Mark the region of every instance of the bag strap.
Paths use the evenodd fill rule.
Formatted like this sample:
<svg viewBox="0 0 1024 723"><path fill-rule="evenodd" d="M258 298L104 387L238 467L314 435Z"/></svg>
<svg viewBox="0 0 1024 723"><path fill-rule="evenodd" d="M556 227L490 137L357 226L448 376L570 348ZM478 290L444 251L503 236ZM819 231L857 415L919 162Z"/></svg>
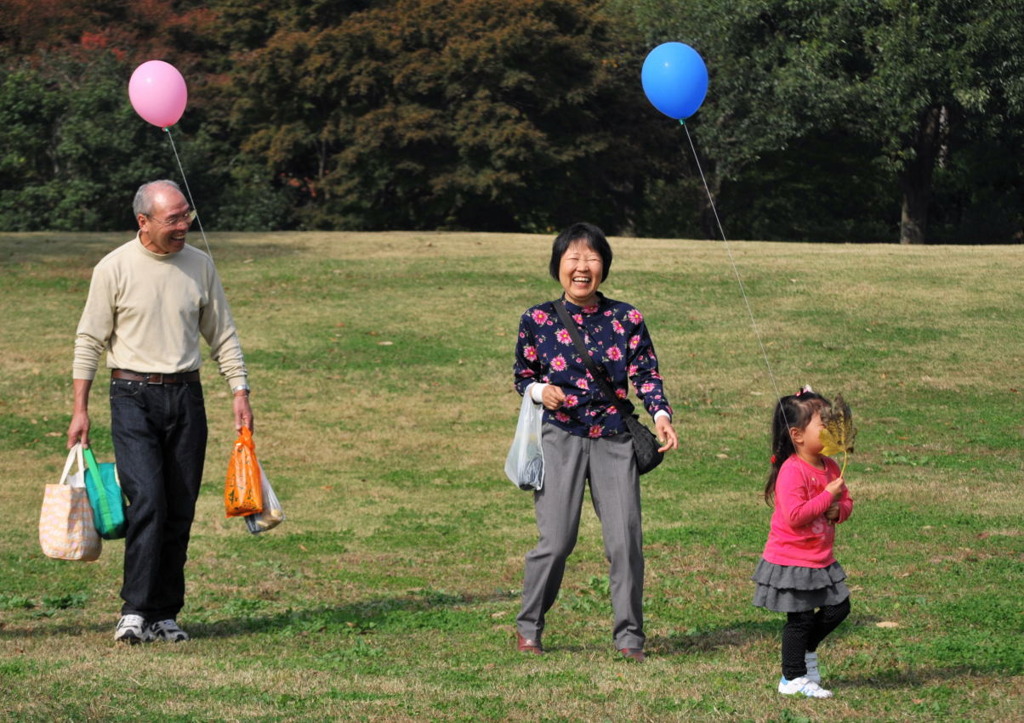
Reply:
<svg viewBox="0 0 1024 723"><path fill-rule="evenodd" d="M86 468L83 459L82 447L81 443L76 443L69 451L66 460L64 468L58 484L62 485L66 483L69 474L74 463L77 459L79 472Z"/></svg>
<svg viewBox="0 0 1024 723"><path fill-rule="evenodd" d="M627 415L632 415L634 411L634 406L628 398L619 399L607 378L607 373L602 365L595 361L589 352L584 343L577 326L565 307L563 299L557 299L553 304L558 315L570 336L577 350L582 356L583 361L604 393L613 404L621 404L624 408Z"/></svg>
<svg viewBox="0 0 1024 723"><path fill-rule="evenodd" d="M101 483L101 475L97 461L91 448L86 448L83 452L86 468L92 475L98 487Z"/></svg>
<svg viewBox="0 0 1024 723"><path fill-rule="evenodd" d="M91 448L84 449L84 456L88 471L92 476L92 480L95 487L95 503L99 505L101 518L108 518L112 515L111 502L103 491L103 481L99 467L94 454Z"/></svg>

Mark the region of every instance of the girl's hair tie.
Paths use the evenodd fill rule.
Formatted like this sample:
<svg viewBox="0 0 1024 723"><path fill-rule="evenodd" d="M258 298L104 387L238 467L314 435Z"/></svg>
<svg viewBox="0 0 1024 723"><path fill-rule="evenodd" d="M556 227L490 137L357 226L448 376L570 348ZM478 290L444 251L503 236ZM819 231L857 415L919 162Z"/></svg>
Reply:
<svg viewBox="0 0 1024 723"><path fill-rule="evenodd" d="M776 464L777 460L777 459L776 455L772 455L770 459L770 463L773 465Z"/></svg>
<svg viewBox="0 0 1024 723"><path fill-rule="evenodd" d="M805 393L813 393L813 390L810 385L805 385L797 392L795 396L799 397Z"/></svg>

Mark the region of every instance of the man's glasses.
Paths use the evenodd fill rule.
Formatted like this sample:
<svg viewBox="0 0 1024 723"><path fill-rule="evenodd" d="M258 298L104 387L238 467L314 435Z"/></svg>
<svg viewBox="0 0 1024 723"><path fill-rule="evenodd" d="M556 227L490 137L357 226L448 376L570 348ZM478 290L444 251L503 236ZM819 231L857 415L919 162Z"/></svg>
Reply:
<svg viewBox="0 0 1024 723"><path fill-rule="evenodd" d="M197 216L197 212L194 210L190 210L182 215L171 216L164 220L156 219L146 213L146 217L163 226L168 227L178 226L183 224L187 225L191 225Z"/></svg>

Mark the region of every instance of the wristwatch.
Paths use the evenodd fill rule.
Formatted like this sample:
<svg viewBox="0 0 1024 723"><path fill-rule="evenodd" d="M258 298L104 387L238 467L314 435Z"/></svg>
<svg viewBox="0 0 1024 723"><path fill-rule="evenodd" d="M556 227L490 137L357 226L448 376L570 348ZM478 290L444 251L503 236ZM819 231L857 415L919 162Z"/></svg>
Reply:
<svg viewBox="0 0 1024 723"><path fill-rule="evenodd" d="M251 389L247 383L243 383L232 387L232 393L234 394L243 390L247 395Z"/></svg>

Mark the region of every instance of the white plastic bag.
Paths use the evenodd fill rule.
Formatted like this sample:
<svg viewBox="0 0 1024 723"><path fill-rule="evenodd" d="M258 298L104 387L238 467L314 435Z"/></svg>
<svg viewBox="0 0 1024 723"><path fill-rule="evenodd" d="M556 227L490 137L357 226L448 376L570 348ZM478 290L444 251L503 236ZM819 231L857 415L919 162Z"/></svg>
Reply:
<svg viewBox="0 0 1024 723"><path fill-rule="evenodd" d="M543 406L533 402L528 388L522 401L515 437L506 459L505 472L512 483L523 490L541 490L543 483L543 454L541 436L543 417Z"/></svg>
<svg viewBox="0 0 1024 723"><path fill-rule="evenodd" d="M285 520L283 509L261 465L260 466L261 484L263 500L263 508L261 512L249 515L244 517L248 529L252 534L257 534L273 528Z"/></svg>

